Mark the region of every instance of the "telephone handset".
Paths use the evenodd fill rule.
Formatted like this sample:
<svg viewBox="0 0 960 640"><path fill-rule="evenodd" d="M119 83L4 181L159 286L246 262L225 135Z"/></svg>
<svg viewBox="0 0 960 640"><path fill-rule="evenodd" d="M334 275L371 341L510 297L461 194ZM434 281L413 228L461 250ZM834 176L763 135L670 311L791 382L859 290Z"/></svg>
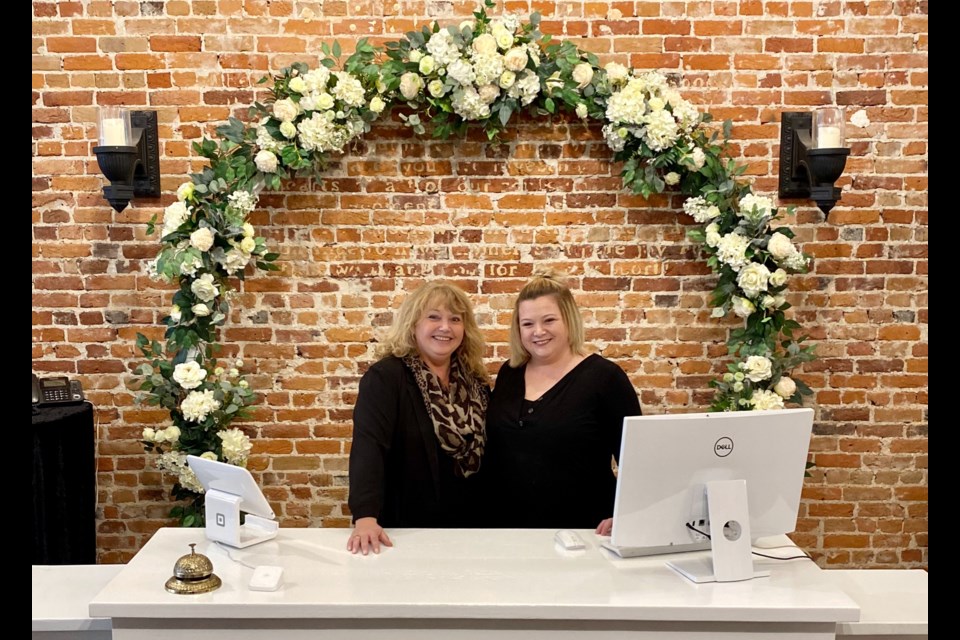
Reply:
<svg viewBox="0 0 960 640"><path fill-rule="evenodd" d="M66 404L83 402L85 399L80 382L62 376L39 378L32 373L32 405L53 404Z"/></svg>

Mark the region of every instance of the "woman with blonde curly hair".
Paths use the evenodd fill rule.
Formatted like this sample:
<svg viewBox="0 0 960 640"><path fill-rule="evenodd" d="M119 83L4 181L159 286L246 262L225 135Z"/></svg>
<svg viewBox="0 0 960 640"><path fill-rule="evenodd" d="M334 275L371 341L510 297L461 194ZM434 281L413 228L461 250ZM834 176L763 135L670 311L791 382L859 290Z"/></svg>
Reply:
<svg viewBox="0 0 960 640"><path fill-rule="evenodd" d="M465 292L452 284L443 281L424 284L405 299L379 352L380 358L362 377L354 410L354 425L349 467L349 505L355 527L346 546L353 553L379 552L380 545L393 546L384 527L413 527L434 528L470 526L475 513L474 486L485 444L485 418L489 394L488 376L482 361L484 342Z"/></svg>

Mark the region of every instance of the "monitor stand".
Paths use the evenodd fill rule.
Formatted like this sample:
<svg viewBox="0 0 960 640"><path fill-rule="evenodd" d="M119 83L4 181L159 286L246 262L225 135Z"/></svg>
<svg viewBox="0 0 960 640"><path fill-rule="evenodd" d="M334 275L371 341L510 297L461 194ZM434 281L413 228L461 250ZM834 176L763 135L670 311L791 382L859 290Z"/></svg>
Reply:
<svg viewBox="0 0 960 640"><path fill-rule="evenodd" d="M741 581L770 575L770 571L755 571L753 565L746 484L746 480L707 481L706 490L711 542L711 558L700 557L668 561L666 565L695 583Z"/></svg>
<svg viewBox="0 0 960 640"><path fill-rule="evenodd" d="M276 521L259 517L248 513L245 517L245 523L241 525L239 505L242 497L232 494L212 489L205 492L205 528L207 537L212 540L219 541L236 548L245 548L277 537L279 525Z"/></svg>

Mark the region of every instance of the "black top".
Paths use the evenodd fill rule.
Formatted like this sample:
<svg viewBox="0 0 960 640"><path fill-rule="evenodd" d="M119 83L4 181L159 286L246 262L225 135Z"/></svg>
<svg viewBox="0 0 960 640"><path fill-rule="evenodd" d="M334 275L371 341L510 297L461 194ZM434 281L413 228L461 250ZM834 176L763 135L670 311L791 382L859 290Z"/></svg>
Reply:
<svg viewBox="0 0 960 640"><path fill-rule="evenodd" d="M453 459L441 449L420 390L413 374L399 358L390 356L374 363L361 379L353 416L354 424L349 466L349 506L353 519L372 516L384 527L412 527L439 528L477 526L474 489L475 477L461 478L455 475Z"/></svg>
<svg viewBox="0 0 960 640"><path fill-rule="evenodd" d="M615 364L595 354L587 357L536 401L525 401L525 364L515 369L504 363L499 372L487 414L487 447L480 473L487 491L487 526L522 528L594 528L604 519L612 516L616 482L611 467L611 456L619 457L623 417L641 414L636 391L624 372Z"/></svg>

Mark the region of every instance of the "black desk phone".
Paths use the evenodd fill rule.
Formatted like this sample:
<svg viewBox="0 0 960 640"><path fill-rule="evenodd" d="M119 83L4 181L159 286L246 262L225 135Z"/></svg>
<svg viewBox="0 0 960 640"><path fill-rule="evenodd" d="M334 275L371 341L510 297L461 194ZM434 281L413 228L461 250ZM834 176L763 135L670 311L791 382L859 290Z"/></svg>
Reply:
<svg viewBox="0 0 960 640"><path fill-rule="evenodd" d="M85 398L80 382L75 380L70 380L66 377L60 376L41 378L32 373L32 405L69 404L84 402Z"/></svg>

